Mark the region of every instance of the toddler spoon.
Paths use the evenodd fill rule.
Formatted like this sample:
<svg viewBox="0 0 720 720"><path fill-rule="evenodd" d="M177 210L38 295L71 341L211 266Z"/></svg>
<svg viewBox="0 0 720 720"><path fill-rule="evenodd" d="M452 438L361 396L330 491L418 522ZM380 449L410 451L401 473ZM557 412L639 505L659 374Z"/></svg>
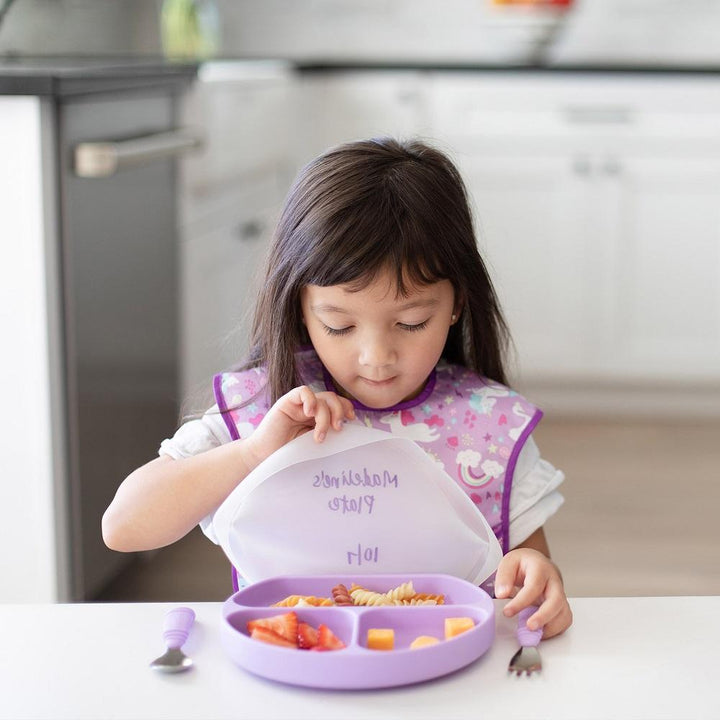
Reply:
<svg viewBox="0 0 720 720"><path fill-rule="evenodd" d="M167 649L166 653L151 662L150 667L159 671L171 673L179 672L189 669L193 664L192 659L186 656L181 649L186 640L195 619L195 613L190 607L177 607L166 612L163 629L163 637L166 643Z"/></svg>

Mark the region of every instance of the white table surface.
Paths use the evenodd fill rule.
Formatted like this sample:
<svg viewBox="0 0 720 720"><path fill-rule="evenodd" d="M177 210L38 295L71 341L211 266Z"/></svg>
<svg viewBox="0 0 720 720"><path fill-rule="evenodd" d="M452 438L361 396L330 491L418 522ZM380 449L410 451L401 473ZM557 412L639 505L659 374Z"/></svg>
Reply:
<svg viewBox="0 0 720 720"><path fill-rule="evenodd" d="M511 720L518 718L584 719L639 718L653 719L720 718L720 597L667 597L663 598L581 598L571 600L576 622L563 636L540 644L544 667L541 675L517 677L506 672L508 662L515 649L514 622L501 616L502 601L496 601L497 638L488 653L464 669L429 682L384 690L328 691L289 686L259 678L230 663L220 643L222 603L131 604L0 605L0 719L170 719L327 719L338 720L401 718L448 720L455 718ZM163 675L150 670L147 663L163 651L161 632L165 610L180 604L194 608L197 619L184 650L195 659L195 667L183 674Z"/></svg>

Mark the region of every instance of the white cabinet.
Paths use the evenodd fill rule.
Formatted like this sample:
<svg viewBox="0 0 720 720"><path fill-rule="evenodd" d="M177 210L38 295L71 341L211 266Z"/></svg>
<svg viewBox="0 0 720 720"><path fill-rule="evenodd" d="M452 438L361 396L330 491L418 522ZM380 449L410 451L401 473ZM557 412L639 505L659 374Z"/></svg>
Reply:
<svg viewBox="0 0 720 720"><path fill-rule="evenodd" d="M576 77L572 75L483 77L437 73L434 77L429 103L432 131L450 144L474 202L480 243L486 252L516 342L520 372L523 381L639 381L645 383L703 383L720 379L720 120L720 97L718 81L685 77L666 79Z"/></svg>
<svg viewBox="0 0 720 720"><path fill-rule="evenodd" d="M293 73L287 65L277 62L207 63L201 67L197 81L183 100L182 114L184 125L200 127L205 136L205 146L201 152L190 156L182 163L185 220L191 220L203 212L203 205L210 209L215 195L233 185L259 175L275 172L287 162L290 146L294 109Z"/></svg>
<svg viewBox="0 0 720 720"><path fill-rule="evenodd" d="M487 265L512 332L519 365L524 372L569 373L595 359L590 344L592 329L587 322L588 318L596 319L592 288L586 278L594 270L592 235L584 231L583 189L576 179L570 159L565 154L548 152L530 159L524 154L459 158L458 163L472 198L479 246Z"/></svg>
<svg viewBox="0 0 720 720"><path fill-rule="evenodd" d="M644 378L661 381L706 381L720 379L720 190L720 146L705 157L697 157L681 142L668 143L666 154L618 156L615 176L608 181L607 208L596 207L596 214L605 211L609 221L605 263L604 304L606 315L601 339L610 351L605 353L602 370L613 377Z"/></svg>
<svg viewBox="0 0 720 720"><path fill-rule="evenodd" d="M240 361L247 348L252 309L265 253L284 197L292 178L291 145L295 105L292 72L281 63L211 63L202 68L198 81L186 100L183 110L184 124L201 126L207 138L203 151L185 160L182 168L181 243L180 263L182 332L181 339L181 375L183 394L192 410L201 410L213 374Z"/></svg>

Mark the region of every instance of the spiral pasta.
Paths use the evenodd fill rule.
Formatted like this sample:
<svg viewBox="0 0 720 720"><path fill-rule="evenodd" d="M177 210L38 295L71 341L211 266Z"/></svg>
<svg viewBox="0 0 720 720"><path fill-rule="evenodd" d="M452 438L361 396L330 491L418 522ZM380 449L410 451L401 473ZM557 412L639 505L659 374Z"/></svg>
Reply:
<svg viewBox="0 0 720 720"><path fill-rule="evenodd" d="M420 593L416 593L412 599L417 600L430 600L434 602L439 605L444 604L444 594Z"/></svg>
<svg viewBox="0 0 720 720"><path fill-rule="evenodd" d="M340 606L351 606L355 604L347 588L344 584L340 583L332 588L332 595L335 605Z"/></svg>
<svg viewBox="0 0 720 720"><path fill-rule="evenodd" d="M350 590L350 595L355 605L372 606L391 605L392 601L383 593L374 592L353 584Z"/></svg>
<svg viewBox="0 0 720 720"><path fill-rule="evenodd" d="M412 581L408 581L384 593L387 598L392 601L400 601L408 599L415 595L415 590Z"/></svg>
<svg viewBox="0 0 720 720"><path fill-rule="evenodd" d="M377 592L369 590L355 583L351 584L350 591L345 584L339 583L332 588L331 593L332 597L317 597L310 595L290 595L274 604L273 607L283 607L312 606L316 607L333 606L378 606L439 605L444 604L444 594L416 593L412 581L407 581L384 592Z"/></svg>
<svg viewBox="0 0 720 720"><path fill-rule="evenodd" d="M319 607L322 606L333 606L333 601L329 598L301 595L291 595L273 604L272 607L295 607L299 605Z"/></svg>

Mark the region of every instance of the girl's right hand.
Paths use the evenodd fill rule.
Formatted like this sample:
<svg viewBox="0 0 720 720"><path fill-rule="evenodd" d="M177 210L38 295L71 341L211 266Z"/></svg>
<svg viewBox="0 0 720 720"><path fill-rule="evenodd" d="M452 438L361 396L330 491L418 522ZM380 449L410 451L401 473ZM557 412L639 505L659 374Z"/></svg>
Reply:
<svg viewBox="0 0 720 720"><path fill-rule="evenodd" d="M345 419L355 419L354 407L349 400L330 391L315 393L307 385L295 388L276 401L251 436L244 441L253 465L257 465L281 447L302 434L313 431L316 442L323 442L329 429L340 430Z"/></svg>

